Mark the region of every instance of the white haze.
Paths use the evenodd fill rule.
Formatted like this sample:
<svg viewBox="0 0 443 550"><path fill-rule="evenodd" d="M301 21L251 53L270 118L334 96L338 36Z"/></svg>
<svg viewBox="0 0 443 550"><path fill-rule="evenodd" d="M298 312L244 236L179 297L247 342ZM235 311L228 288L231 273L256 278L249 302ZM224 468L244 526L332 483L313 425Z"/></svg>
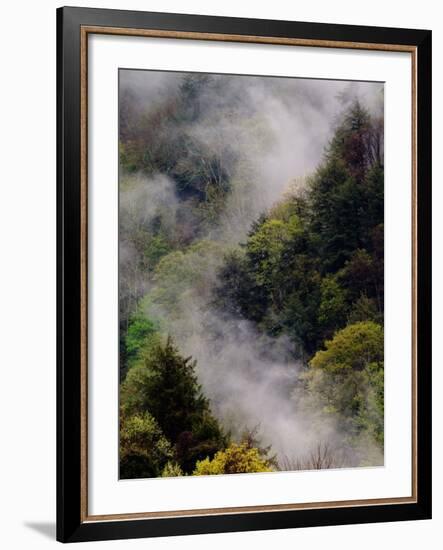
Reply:
<svg viewBox="0 0 443 550"><path fill-rule="evenodd" d="M320 161L340 115L350 102L358 98L375 114L380 114L383 107L383 84L373 83L253 77L217 76L229 80L222 97L208 96L202 100L202 120L188 129L196 141L211 151L222 155L226 147L234 147L240 158L230 174L233 184L233 190L217 227L208 229L207 238L232 245L244 242L252 222L275 203L295 180L300 181L315 170ZM149 315L161 319L175 339L181 352L197 359L199 379L216 415L233 437L240 437L243 430L257 427L263 445L271 445L281 462L285 457L302 459L320 441L339 447L343 437L329 419L313 417L297 409L296 376L302 365L293 359L291 343L283 337L277 340L260 335L249 321L222 316L211 304L211 296L192 286L179 296L174 314L157 304L149 309ZM140 179L133 190L121 190L121 218L127 219L132 208L134 223L146 223L147 219L166 206L170 209L170 221L173 225L178 201L171 181L164 173L152 178ZM121 71L120 76L121 90L131 90L135 100L146 109L156 109L159 101L176 96L184 75L178 73L139 71ZM223 258L212 258L206 273L206 289L216 284L216 274ZM133 259L133 250L124 243L120 243L121 273L128 269ZM366 450L373 456L373 464L380 464L384 459L370 441ZM151 285L143 274L138 274L138 284L147 289ZM352 465L359 461L352 456L345 464Z"/></svg>

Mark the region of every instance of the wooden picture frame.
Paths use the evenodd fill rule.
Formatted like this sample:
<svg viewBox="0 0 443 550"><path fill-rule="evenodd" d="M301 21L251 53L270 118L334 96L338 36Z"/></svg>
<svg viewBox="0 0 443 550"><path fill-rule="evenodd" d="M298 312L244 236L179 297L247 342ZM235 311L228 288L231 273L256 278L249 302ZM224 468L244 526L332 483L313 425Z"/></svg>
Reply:
<svg viewBox="0 0 443 550"><path fill-rule="evenodd" d="M422 519L431 518L431 31L325 24L82 8L58 8L57 13L57 240L57 332L57 540L67 542L285 528ZM308 47L405 52L410 53L412 68L412 275L412 461L412 493L410 497L313 503L273 505L148 513L92 516L88 513L88 268L87 236L88 232L88 172L87 115L88 95L87 80L88 38L89 34L108 34L208 41L240 42Z"/></svg>

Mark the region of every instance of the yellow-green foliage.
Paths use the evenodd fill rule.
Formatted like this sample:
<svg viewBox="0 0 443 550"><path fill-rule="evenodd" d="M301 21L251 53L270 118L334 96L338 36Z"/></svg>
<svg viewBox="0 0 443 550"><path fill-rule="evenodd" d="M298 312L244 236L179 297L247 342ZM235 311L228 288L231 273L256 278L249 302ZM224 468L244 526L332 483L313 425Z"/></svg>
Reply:
<svg viewBox="0 0 443 550"><path fill-rule="evenodd" d="M375 439L382 448L384 437L384 394L383 327L371 321L352 324L337 332L332 340L326 342L326 350L317 352L310 362L310 368L303 377L307 383L307 388L316 409L320 408L327 413L338 414L343 428L349 436L356 437L365 432Z"/></svg>
<svg viewBox="0 0 443 550"><path fill-rule="evenodd" d="M136 477L156 477L160 475L166 462L173 457L173 451L171 445L164 435L156 420L147 412L127 417L122 416L120 431L120 476L124 479Z"/></svg>
<svg viewBox="0 0 443 550"><path fill-rule="evenodd" d="M246 443L238 444L232 443L226 450L217 452L212 461L208 458L197 462L193 475L209 475L226 474L243 473L266 472L272 471L268 461L261 457L258 449L249 447Z"/></svg>
<svg viewBox="0 0 443 550"><path fill-rule="evenodd" d="M311 367L324 369L330 372L338 372L348 370L362 370L370 364L383 362L383 330L381 326L371 321L366 321L349 325L342 330L336 333L333 339L325 342L326 350L318 351L310 362Z"/></svg>
<svg viewBox="0 0 443 550"><path fill-rule="evenodd" d="M209 275L217 269L222 260L224 249L222 245L214 241L202 240L186 249L172 252L161 259L156 267L154 275L154 287L150 296L151 300L156 304L161 305L163 309L177 317L181 305L183 308L187 298L194 293L198 296L206 296L212 290L208 285Z"/></svg>
<svg viewBox="0 0 443 550"><path fill-rule="evenodd" d="M285 246L299 230L300 225L297 215L292 215L287 222L277 219L270 219L265 221L256 232L251 235L248 241L247 248L247 252L249 257L257 267L256 278L259 285L272 285L273 279L280 268L282 251L283 253Z"/></svg>
<svg viewBox="0 0 443 550"><path fill-rule="evenodd" d="M162 472L161 477L176 477L185 475L182 470L180 466L176 462L170 461L168 461L165 466Z"/></svg>
<svg viewBox="0 0 443 550"><path fill-rule="evenodd" d="M126 455L135 454L148 456L155 450L159 455L167 457L172 456L170 444L163 435L156 421L148 412L141 414L137 414L122 421L120 441L122 449L121 453L123 459Z"/></svg>

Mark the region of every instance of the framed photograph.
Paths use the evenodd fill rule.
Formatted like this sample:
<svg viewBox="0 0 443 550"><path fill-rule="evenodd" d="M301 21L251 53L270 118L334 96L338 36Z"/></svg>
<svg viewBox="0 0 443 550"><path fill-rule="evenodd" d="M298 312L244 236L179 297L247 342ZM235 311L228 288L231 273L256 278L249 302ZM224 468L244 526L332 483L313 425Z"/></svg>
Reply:
<svg viewBox="0 0 443 550"><path fill-rule="evenodd" d="M57 11L58 135L58 456L57 539L66 542L421 519L431 518L431 31L79 8L61 8Z"/></svg>

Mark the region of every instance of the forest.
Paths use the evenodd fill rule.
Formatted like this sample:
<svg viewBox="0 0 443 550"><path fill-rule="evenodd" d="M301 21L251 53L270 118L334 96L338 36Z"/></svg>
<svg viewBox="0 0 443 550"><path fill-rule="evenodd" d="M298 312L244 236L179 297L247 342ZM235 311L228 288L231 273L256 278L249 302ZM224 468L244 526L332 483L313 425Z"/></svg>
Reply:
<svg viewBox="0 0 443 550"><path fill-rule="evenodd" d="M379 466L384 464L384 247L383 84L259 77L119 70L119 297L120 347L120 479Z"/></svg>

